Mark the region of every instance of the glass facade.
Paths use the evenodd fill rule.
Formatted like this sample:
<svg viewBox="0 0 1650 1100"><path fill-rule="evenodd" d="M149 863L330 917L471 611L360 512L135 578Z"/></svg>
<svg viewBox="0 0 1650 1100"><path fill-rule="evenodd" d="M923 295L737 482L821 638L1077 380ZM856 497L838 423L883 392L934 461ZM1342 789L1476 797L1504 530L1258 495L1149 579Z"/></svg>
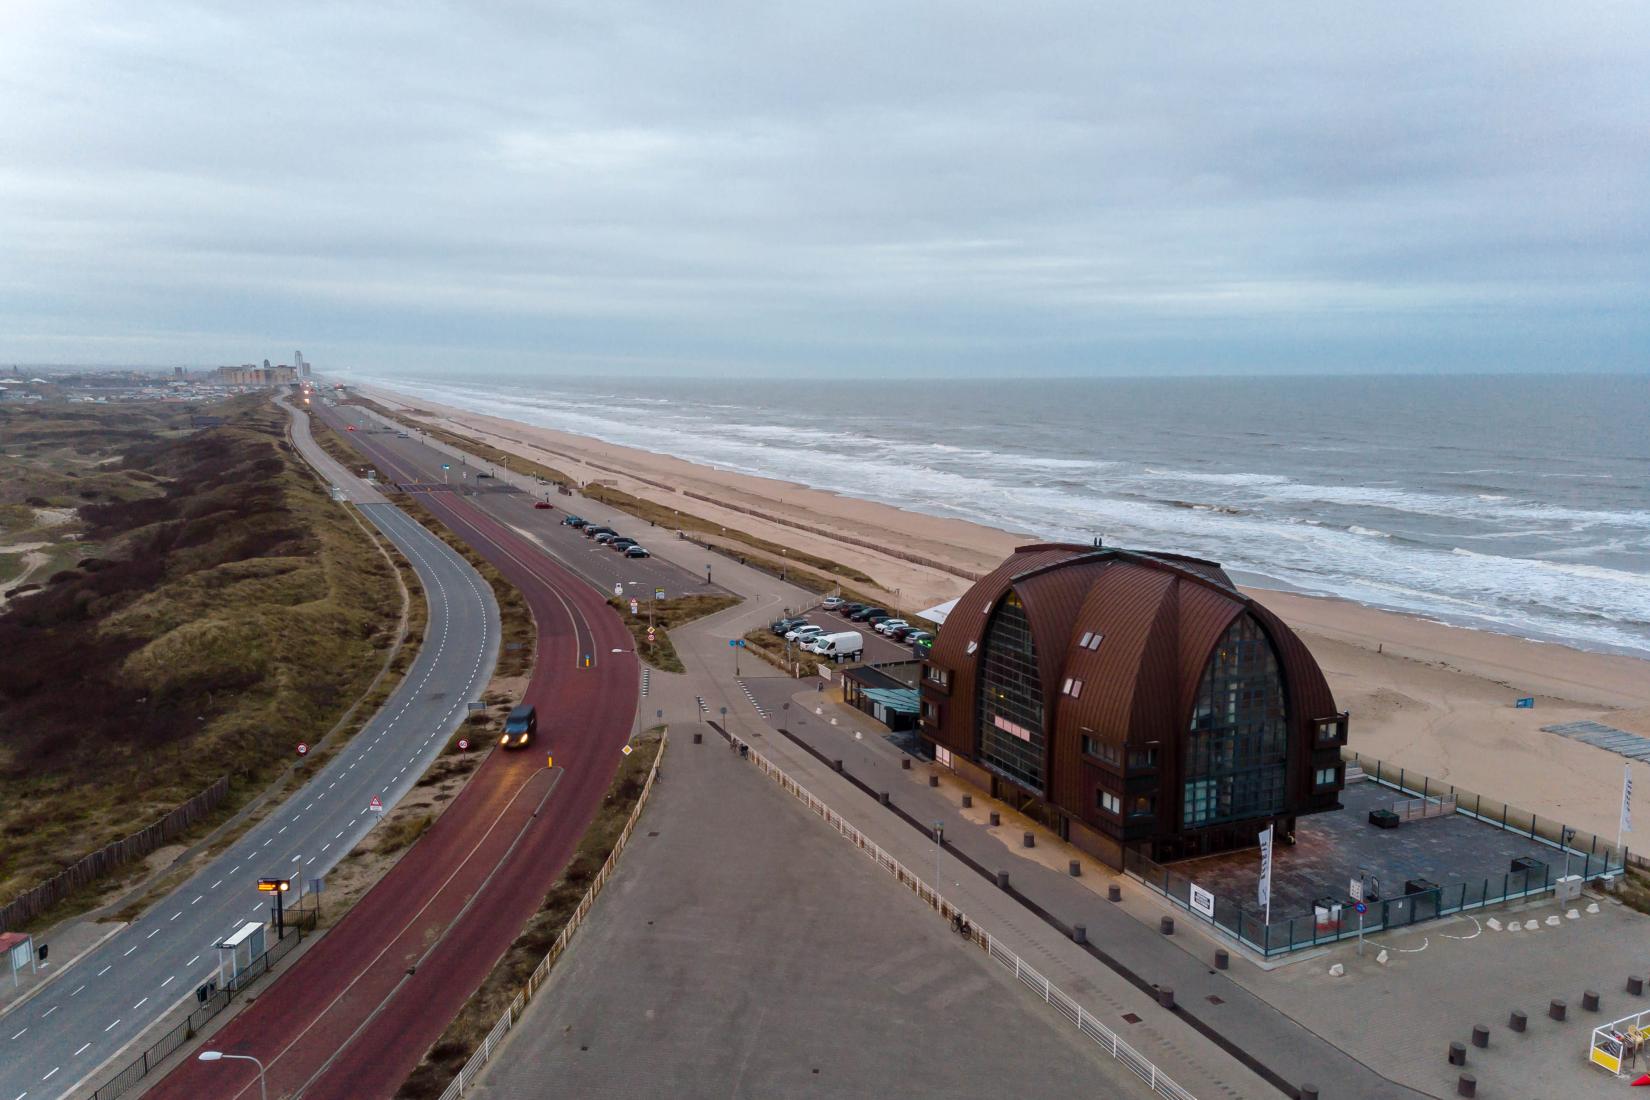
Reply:
<svg viewBox="0 0 1650 1100"><path fill-rule="evenodd" d="M998 606L987 627L983 641L985 651L980 667L977 718L978 759L986 766L1033 793L1044 793L1046 747L1043 691L1029 622L1018 594L1011 591Z"/></svg>
<svg viewBox="0 0 1650 1100"><path fill-rule="evenodd" d="M1281 812L1285 803L1288 735L1285 694L1277 656L1264 631L1252 616L1245 614L1236 619L1217 644L1203 672L1194 702L1183 756L1186 762L1181 821L1188 828L1261 817Z"/></svg>

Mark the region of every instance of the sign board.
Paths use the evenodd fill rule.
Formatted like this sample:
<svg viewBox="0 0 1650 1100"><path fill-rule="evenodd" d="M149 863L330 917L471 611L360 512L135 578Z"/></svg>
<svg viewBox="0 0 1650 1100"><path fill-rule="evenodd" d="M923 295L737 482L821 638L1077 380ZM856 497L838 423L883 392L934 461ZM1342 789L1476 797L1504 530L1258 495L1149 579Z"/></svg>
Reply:
<svg viewBox="0 0 1650 1100"><path fill-rule="evenodd" d="M647 640L650 645L655 642L655 629L651 627L647 631Z"/></svg>
<svg viewBox="0 0 1650 1100"><path fill-rule="evenodd" d="M631 746L627 744L628 745L623 746L621 752L622 750L623 755L627 756L631 754L633 750Z"/></svg>
<svg viewBox="0 0 1650 1100"><path fill-rule="evenodd" d="M1360 914L1364 914L1368 912L1368 907L1366 903L1360 900L1355 903L1354 908L1355 911Z"/></svg>
<svg viewBox="0 0 1650 1100"><path fill-rule="evenodd" d="M639 607L638 600L634 597L629 600L629 608L630 612L633 616L637 614Z"/></svg>
<svg viewBox="0 0 1650 1100"><path fill-rule="evenodd" d="M300 757L306 755L309 750L307 743L299 742L296 748L297 753Z"/></svg>
<svg viewBox="0 0 1650 1100"><path fill-rule="evenodd" d="M1213 921L1215 911L1215 896L1210 892L1194 884L1190 884L1190 905L1192 910L1203 915Z"/></svg>
<svg viewBox="0 0 1650 1100"><path fill-rule="evenodd" d="M384 813L384 806L379 796L374 795L369 804L369 811L376 813Z"/></svg>
<svg viewBox="0 0 1650 1100"><path fill-rule="evenodd" d="M661 587L656 587L654 591L654 598L657 600L663 600L665 597L665 590Z"/></svg>
<svg viewBox="0 0 1650 1100"><path fill-rule="evenodd" d="M623 596L624 593L623 584L616 581L613 587L615 597L616 596Z"/></svg>
<svg viewBox="0 0 1650 1100"><path fill-rule="evenodd" d="M1350 880L1349 887L1349 896L1355 901L1362 901L1363 897L1363 884L1361 879L1354 878Z"/></svg>
<svg viewBox="0 0 1650 1100"><path fill-rule="evenodd" d="M745 639L730 639L729 643L730 647L741 648L745 646Z"/></svg>
<svg viewBox="0 0 1650 1100"><path fill-rule="evenodd" d="M1533 709L1535 702L1534 697L1523 697L1516 700L1515 705L1515 709Z"/></svg>
<svg viewBox="0 0 1650 1100"><path fill-rule="evenodd" d="M460 751L466 751L469 747L469 743L467 739L461 738L458 742L458 747Z"/></svg>
<svg viewBox="0 0 1650 1100"><path fill-rule="evenodd" d="M450 464L441 464L441 468L444 470L450 470Z"/></svg>

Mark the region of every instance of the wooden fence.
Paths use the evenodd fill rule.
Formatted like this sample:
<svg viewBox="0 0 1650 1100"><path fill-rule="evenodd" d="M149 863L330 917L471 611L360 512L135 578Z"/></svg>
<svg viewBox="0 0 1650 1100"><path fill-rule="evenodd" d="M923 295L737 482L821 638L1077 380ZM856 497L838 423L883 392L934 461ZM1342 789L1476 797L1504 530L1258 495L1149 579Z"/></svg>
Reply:
<svg viewBox="0 0 1650 1100"><path fill-rule="evenodd" d="M93 882L135 859L142 858L174 837L219 805L228 793L230 778L226 775L152 824L88 855L44 883L25 892L0 908L0 930L22 927L76 890Z"/></svg>

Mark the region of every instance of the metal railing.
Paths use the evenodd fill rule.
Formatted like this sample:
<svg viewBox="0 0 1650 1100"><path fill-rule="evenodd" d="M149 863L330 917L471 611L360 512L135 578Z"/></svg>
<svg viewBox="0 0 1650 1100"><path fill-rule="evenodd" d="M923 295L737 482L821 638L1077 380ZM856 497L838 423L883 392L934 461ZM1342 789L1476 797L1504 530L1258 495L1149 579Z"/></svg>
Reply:
<svg viewBox="0 0 1650 1100"><path fill-rule="evenodd" d="M1157 1094L1179 1100L1195 1100L1194 1096L1079 1004L1002 944L916 875L761 753L742 742L735 742L745 757L849 841L940 915L965 933L969 939L1069 1021L1079 1030L1138 1076Z"/></svg>
<svg viewBox="0 0 1650 1100"><path fill-rule="evenodd" d="M466 1063L440 1095L440 1100L454 1100L472 1085L510 1030L520 1019L527 1005L548 977L552 968L590 911L598 895L615 870L618 859L625 848L651 792L668 740L668 730L664 736L634 808L605 862L545 956Z"/></svg>
<svg viewBox="0 0 1650 1100"><path fill-rule="evenodd" d="M247 963L222 988L215 988L200 1005L146 1048L124 1068L94 1092L94 1100L111 1100L126 1093L162 1064L173 1053L197 1035L201 1026L224 1010L253 983L273 969L274 965L297 947L307 933L313 932L318 918L317 909L293 909L286 912L287 928L296 934L278 940L263 953Z"/></svg>

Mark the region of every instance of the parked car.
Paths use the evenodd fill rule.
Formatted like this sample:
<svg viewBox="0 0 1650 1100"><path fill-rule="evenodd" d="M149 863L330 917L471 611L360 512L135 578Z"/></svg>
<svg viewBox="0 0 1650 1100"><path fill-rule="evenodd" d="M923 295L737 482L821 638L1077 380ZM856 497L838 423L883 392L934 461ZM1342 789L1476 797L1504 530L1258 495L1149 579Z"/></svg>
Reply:
<svg viewBox="0 0 1650 1100"><path fill-rule="evenodd" d="M526 745L536 731L536 712L534 706L524 704L513 708L507 718L500 742L501 747L520 747Z"/></svg>
<svg viewBox="0 0 1650 1100"><path fill-rule="evenodd" d="M485 472L479 472L475 475L478 480L483 479L492 479L495 475Z"/></svg>
<svg viewBox="0 0 1650 1100"><path fill-rule="evenodd" d="M537 501L533 504L535 509L546 510L552 509L553 506L547 501Z"/></svg>
<svg viewBox="0 0 1650 1100"><path fill-rule="evenodd" d="M906 620L895 618L886 618L874 624L876 631L885 635L890 635L893 630L903 626L909 625Z"/></svg>
<svg viewBox="0 0 1650 1100"><path fill-rule="evenodd" d="M932 650L934 638L930 636L926 636L913 643L913 652L919 657L926 658Z"/></svg>
<svg viewBox="0 0 1650 1100"><path fill-rule="evenodd" d="M588 521L576 515L568 514L561 520L562 524L575 528L581 528L585 526Z"/></svg>
<svg viewBox="0 0 1650 1100"><path fill-rule="evenodd" d="M409 438L408 433L404 432L399 432L396 434L396 438L401 439L405 439Z"/></svg>
<svg viewBox="0 0 1650 1100"><path fill-rule="evenodd" d="M595 538L602 534L615 535L617 532L610 528L596 525L587 525L583 529L583 533L588 537Z"/></svg>
<svg viewBox="0 0 1650 1100"><path fill-rule="evenodd" d="M929 632L922 630L912 630L906 634L902 640L908 644L915 646L926 642L931 646L932 641L934 636Z"/></svg>
<svg viewBox="0 0 1650 1100"><path fill-rule="evenodd" d="M822 608L828 611L832 611L840 609L848 603L843 596L833 595L825 598L822 603Z"/></svg>
<svg viewBox="0 0 1650 1100"><path fill-rule="evenodd" d="M824 627L812 624L804 624L788 632L784 636L786 640L795 641L803 641L826 632Z"/></svg>
<svg viewBox="0 0 1650 1100"><path fill-rule="evenodd" d="M846 659L859 656L863 652L864 638L858 631L845 631L819 635L810 646L810 651L820 656L835 659Z"/></svg>
<svg viewBox="0 0 1650 1100"><path fill-rule="evenodd" d="M851 621L866 622L872 614L879 614L886 618L889 614L887 610L873 605L862 605L859 609L853 612L848 616Z"/></svg>
<svg viewBox="0 0 1650 1100"><path fill-rule="evenodd" d="M862 610L869 605L855 602L840 604L836 611L845 617L850 618L856 613Z"/></svg>
<svg viewBox="0 0 1650 1100"><path fill-rule="evenodd" d="M608 540L607 544L609 548L622 551L633 545L637 545L637 541L631 538L621 536Z"/></svg>
<svg viewBox="0 0 1650 1100"><path fill-rule="evenodd" d="M610 531L604 531L596 534L594 538L597 543L608 543L620 537L616 532Z"/></svg>
<svg viewBox="0 0 1650 1100"><path fill-rule="evenodd" d="M791 630L807 624L805 618L783 618L773 621L768 629L777 636L782 637Z"/></svg>
<svg viewBox="0 0 1650 1100"><path fill-rule="evenodd" d="M642 546L633 544L625 549L624 553L627 558L645 558L650 556L650 552Z"/></svg>
<svg viewBox="0 0 1650 1100"><path fill-rule="evenodd" d="M884 630L884 633L891 639L898 641L904 639L910 634L918 632L918 627L908 623L904 623L891 629Z"/></svg>

